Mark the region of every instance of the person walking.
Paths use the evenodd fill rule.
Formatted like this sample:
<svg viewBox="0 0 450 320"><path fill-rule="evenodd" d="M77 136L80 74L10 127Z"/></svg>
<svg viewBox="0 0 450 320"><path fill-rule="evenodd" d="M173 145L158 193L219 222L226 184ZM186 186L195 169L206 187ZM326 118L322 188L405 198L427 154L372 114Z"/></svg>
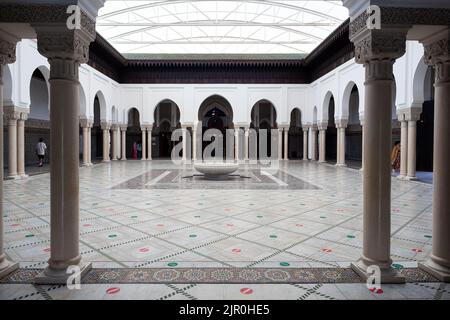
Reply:
<svg viewBox="0 0 450 320"><path fill-rule="evenodd" d="M36 146L36 153L38 157L38 166L41 167L43 166L43 163L45 156L47 148L46 144L44 143L44 139L40 137L39 141Z"/></svg>

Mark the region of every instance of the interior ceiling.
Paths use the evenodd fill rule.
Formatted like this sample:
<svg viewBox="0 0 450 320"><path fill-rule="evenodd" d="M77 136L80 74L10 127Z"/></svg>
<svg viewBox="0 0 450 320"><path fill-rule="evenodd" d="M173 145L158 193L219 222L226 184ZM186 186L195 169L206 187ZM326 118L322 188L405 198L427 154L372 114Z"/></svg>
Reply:
<svg viewBox="0 0 450 320"><path fill-rule="evenodd" d="M97 21L97 31L115 47L121 54L275 54L307 54L320 44L339 25L348 18L348 10L342 6L342 1L314 0L305 1L289 0L278 1L272 0L247 0L241 1L223 0L219 1L193 0L108 0L100 11Z"/></svg>

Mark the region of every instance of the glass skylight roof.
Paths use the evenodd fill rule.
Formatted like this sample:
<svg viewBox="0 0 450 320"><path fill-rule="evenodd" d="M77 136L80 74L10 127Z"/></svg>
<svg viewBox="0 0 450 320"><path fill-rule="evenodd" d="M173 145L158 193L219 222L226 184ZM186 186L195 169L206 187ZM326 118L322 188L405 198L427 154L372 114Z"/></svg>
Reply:
<svg viewBox="0 0 450 320"><path fill-rule="evenodd" d="M129 54L308 54L348 17L348 11L340 1L311 0L307 1L287 0L282 1L268 0L249 0L241 1L223 0L217 1L195 0L108 0L100 11L97 21L97 31L113 45L120 53Z"/></svg>

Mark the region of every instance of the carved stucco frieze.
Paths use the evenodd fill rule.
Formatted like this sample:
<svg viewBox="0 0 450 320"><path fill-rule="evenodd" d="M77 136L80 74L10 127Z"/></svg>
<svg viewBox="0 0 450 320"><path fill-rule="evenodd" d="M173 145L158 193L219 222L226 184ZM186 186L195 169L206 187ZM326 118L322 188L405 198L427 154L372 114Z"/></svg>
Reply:
<svg viewBox="0 0 450 320"><path fill-rule="evenodd" d="M82 30L70 30L62 28L53 28L46 26L36 26L38 42L38 51L44 56L48 58L51 66L50 77L52 79L66 79L78 81L78 77L79 65L82 63L87 63L89 59L89 45L95 38Z"/></svg>
<svg viewBox="0 0 450 320"><path fill-rule="evenodd" d="M66 24L67 21L71 14L67 12L67 5L47 5L49 4L36 5L8 4L0 5L0 21L4 22L23 23L37 24L41 23L50 24ZM95 36L95 21L92 19L80 8L80 21L81 29L90 35Z"/></svg>
<svg viewBox="0 0 450 320"><path fill-rule="evenodd" d="M381 25L382 29L388 28L391 26L399 26L410 27L414 25L450 25L450 9L442 8L416 8L394 7L380 7L381 17ZM369 14L365 11L351 20L349 29L350 39L352 39L362 32L367 31L367 22L369 18Z"/></svg>
<svg viewBox="0 0 450 320"><path fill-rule="evenodd" d="M449 81L450 77L450 32L448 29L439 39L429 42L424 42L424 59L425 63L434 66L435 70L435 84L437 85L443 82Z"/></svg>
<svg viewBox="0 0 450 320"><path fill-rule="evenodd" d="M362 64L371 60L394 60L404 55L406 48L406 32L402 31L376 30L368 31L362 36L355 40L355 56L356 62Z"/></svg>
<svg viewBox="0 0 450 320"><path fill-rule="evenodd" d="M13 42L3 39L0 38L0 65L10 64L15 62L16 60L16 46L17 42ZM0 75L1 73L3 71L0 71Z"/></svg>

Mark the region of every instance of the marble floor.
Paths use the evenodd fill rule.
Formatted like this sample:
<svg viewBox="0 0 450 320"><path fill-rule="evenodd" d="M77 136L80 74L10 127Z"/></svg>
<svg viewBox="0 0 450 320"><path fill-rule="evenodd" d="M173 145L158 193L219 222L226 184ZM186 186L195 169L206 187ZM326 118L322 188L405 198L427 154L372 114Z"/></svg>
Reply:
<svg viewBox="0 0 450 320"><path fill-rule="evenodd" d="M301 161L282 162L278 173L262 173L256 170L245 169L240 173L250 178L235 178L222 183L186 177L193 172L188 168L180 169L165 161L118 161L80 168L80 248L84 259L92 262L95 268L346 268L361 255L362 246L362 208L361 173L357 170ZM80 291L58 286L38 286L30 284L0 284L0 299L102 299L106 298L191 299L380 299L449 299L450 286L434 281L383 287L383 293L370 292L365 285L358 283L278 284L138 284L85 284ZM43 269L49 256L49 174L41 174L23 180L4 181L4 224L5 250L9 259L19 262L22 269ZM426 259L431 250L431 205L432 185L392 179L392 256L395 268L415 268L418 261Z"/></svg>

